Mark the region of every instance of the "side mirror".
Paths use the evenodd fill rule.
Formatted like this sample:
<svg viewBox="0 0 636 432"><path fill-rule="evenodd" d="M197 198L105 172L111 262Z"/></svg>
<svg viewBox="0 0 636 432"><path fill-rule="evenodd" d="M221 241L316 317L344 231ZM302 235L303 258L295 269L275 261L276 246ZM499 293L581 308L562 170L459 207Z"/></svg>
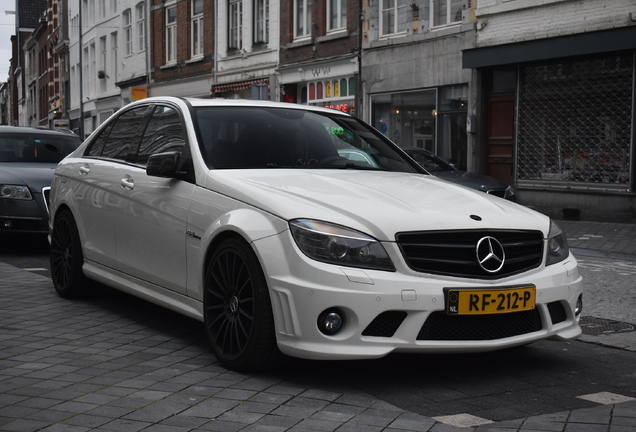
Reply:
<svg viewBox="0 0 636 432"><path fill-rule="evenodd" d="M152 176L172 178L180 178L179 165L181 153L176 151L170 151L151 155L148 159L146 169L147 175Z"/></svg>

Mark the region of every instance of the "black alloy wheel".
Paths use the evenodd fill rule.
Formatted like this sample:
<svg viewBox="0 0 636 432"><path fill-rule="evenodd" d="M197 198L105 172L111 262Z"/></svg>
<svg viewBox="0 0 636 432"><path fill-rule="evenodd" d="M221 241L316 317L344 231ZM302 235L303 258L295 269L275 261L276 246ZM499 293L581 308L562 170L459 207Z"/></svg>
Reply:
<svg viewBox="0 0 636 432"><path fill-rule="evenodd" d="M216 249L208 263L205 276L204 311L205 326L213 351L219 362L226 368L241 371L252 371L270 368L280 362L282 356L276 344L274 323L269 293L264 274L256 256L249 245L240 238L228 238Z"/></svg>
<svg viewBox="0 0 636 432"><path fill-rule="evenodd" d="M51 236L50 260L52 280L57 293L64 298L70 298L78 296L84 289L88 282L82 270L83 262L84 263L80 240L76 224L72 215L69 211L63 209L55 218Z"/></svg>

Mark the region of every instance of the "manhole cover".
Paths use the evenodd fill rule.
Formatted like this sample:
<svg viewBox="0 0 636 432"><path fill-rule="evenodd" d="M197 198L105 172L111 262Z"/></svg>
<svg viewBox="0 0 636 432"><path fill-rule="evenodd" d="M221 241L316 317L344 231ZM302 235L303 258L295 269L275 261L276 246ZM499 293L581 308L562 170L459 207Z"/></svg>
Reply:
<svg viewBox="0 0 636 432"><path fill-rule="evenodd" d="M584 334L594 336L610 334L614 334L630 332L636 330L635 326L633 324L605 319L592 317L581 317L580 321L580 325Z"/></svg>

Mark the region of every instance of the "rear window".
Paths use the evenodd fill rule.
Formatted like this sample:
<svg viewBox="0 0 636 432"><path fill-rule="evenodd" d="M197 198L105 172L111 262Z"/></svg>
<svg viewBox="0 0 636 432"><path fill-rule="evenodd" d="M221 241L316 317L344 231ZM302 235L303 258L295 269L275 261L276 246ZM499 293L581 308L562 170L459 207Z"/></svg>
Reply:
<svg viewBox="0 0 636 432"><path fill-rule="evenodd" d="M58 163L66 156L78 147L82 142L80 138L76 136L68 134L45 134L31 133L27 134L19 133L13 134L9 133L0 135L0 162L25 162Z"/></svg>

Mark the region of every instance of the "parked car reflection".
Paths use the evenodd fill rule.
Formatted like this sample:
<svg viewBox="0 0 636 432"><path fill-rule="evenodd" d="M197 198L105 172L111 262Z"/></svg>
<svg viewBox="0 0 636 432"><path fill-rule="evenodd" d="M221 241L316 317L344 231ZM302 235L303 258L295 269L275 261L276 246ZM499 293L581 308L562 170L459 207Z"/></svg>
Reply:
<svg viewBox="0 0 636 432"><path fill-rule="evenodd" d="M451 164L433 153L421 148L411 147L402 148L405 151L431 174L449 181L513 201L517 201L514 189L511 185L490 176L469 172L461 171L457 169Z"/></svg>

